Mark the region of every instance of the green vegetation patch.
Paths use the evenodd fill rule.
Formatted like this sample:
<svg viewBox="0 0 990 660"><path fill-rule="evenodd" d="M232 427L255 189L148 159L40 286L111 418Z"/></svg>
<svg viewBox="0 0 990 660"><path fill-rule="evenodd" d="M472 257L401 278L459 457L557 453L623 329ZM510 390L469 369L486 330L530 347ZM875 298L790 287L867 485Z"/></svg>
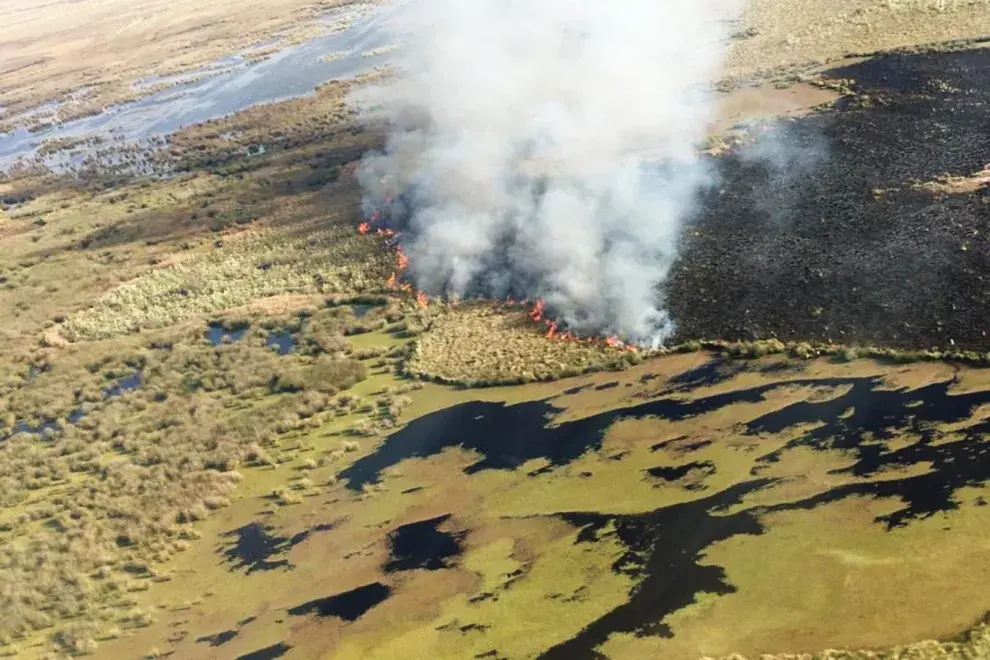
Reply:
<svg viewBox="0 0 990 660"><path fill-rule="evenodd" d="M622 369L641 360L641 355L624 349L611 347L599 341L548 340L540 329L533 324L524 311L503 309L484 303L432 307L429 330L420 336L406 365L407 372L415 377L447 383L478 387L552 380L597 371Z"/></svg>
<svg viewBox="0 0 990 660"><path fill-rule="evenodd" d="M356 235L351 227L335 226L327 228L314 227L291 236L277 230L251 231L235 237L205 255L180 263L153 270L120 286L97 300L91 307L70 317L64 327L66 337L71 340L108 338L142 329L161 328L195 316L235 307L263 298L288 293L312 293L380 289L389 266L387 255L382 254L372 240Z"/></svg>

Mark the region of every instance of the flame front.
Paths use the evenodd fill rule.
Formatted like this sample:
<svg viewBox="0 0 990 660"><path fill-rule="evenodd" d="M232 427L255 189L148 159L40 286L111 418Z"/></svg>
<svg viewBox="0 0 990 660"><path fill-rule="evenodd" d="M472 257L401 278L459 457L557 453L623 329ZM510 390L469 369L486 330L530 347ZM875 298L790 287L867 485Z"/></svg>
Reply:
<svg viewBox="0 0 990 660"><path fill-rule="evenodd" d="M374 231L375 235L385 238L385 246L395 254L395 269L384 283L388 289L413 294L416 303L423 309L427 309L429 305L429 297L425 291L414 289L410 283L402 280L402 273L409 268L409 259L402 247L395 240L400 234L389 227L377 227ZM635 351L637 347L626 344L614 335L603 339L592 337L580 337L568 331L561 332L557 321L546 317L546 305L542 299L537 299L526 314L534 323L542 325L544 329L544 336L548 340L595 343L599 341L612 348ZM383 214L379 209L371 213L370 222L361 222L357 228L360 235L365 235L372 231L373 226L382 220ZM528 306L528 301L517 301L508 296L503 301L494 301L496 305L503 305L509 307ZM460 301L452 300L450 304L455 305Z"/></svg>

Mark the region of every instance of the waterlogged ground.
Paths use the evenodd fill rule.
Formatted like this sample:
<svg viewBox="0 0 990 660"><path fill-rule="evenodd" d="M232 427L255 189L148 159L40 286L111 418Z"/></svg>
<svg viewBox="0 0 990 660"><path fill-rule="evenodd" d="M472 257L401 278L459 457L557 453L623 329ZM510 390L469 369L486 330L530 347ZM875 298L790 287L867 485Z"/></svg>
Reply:
<svg viewBox="0 0 990 660"><path fill-rule="evenodd" d="M382 29L380 24L387 19L387 12L369 4L346 7L328 14L319 24L320 29L328 33L294 45L271 43L219 59L191 72L170 76L145 76L133 83L134 92L144 94L136 100L108 107L96 114L64 122L60 118L66 113L62 105L82 102L79 91L65 102L52 102L17 116L4 118L17 126L12 131L0 134L0 168L18 158L32 156L47 142L73 143L76 149L59 150L49 154L45 161L47 165L67 167L76 164L100 142L85 148L87 139L95 137L129 144L146 143L149 139L168 135L182 128L234 113L250 106L311 94L316 86L335 79L346 79L389 63L396 36Z"/></svg>
<svg viewBox="0 0 990 660"><path fill-rule="evenodd" d="M988 572L989 372L936 361L902 366L855 360L856 350L832 350L843 361L772 358L726 362L704 352L670 356L612 372L482 391L420 383L398 376L411 373L456 383L526 382L639 362L631 353L599 344L548 342L519 309L503 305L420 306L384 284L397 265L376 237L356 234L360 194L352 173L363 152L381 143L342 104L350 85L331 82L310 96L253 108L172 135L167 180L135 180L116 170L69 179L22 171L0 185L0 653L10 657L339 658L691 658L822 652L826 648L910 651L918 658L990 658ZM815 72L828 57L984 33L988 14L976 2L807 2L799 7L757 1L734 39L727 77L764 73L775 82L727 93L709 154L719 159L724 192L709 197L689 229L668 291L684 339L759 339L740 352L763 355L776 337L794 341L793 354L814 355L808 341L904 346L915 358L936 344L978 364L985 357L988 150L981 126L986 55L975 42L942 44L933 52L857 60L820 78ZM58 150L91 132L113 146L257 103L308 93L316 83L389 61L393 48L372 16L346 31L312 40L312 20L331 21L336 2L309 6L271 23L274 2L229 13L229 23L151 0L128 9L170 14L154 68L130 61L111 81L87 74L71 84L74 46L60 38L2 63L4 84L23 81L11 106L37 127L56 117L87 116L34 134L0 136L0 158L49 138L47 154L71 162L96 142ZM767 188L765 161L747 159L740 146L761 134L794 136L809 149L778 162L790 173ZM102 67L117 66L112 44L146 43L139 26L109 2L95 23L121 38L92 51ZM87 103L142 97L91 117ZM778 133L751 120L788 115ZM36 66L47 57L54 68L42 80Z"/></svg>
<svg viewBox="0 0 990 660"><path fill-rule="evenodd" d="M100 649L114 657L131 657L152 648L186 658L239 657L275 647L285 658L496 657L692 658L822 651L826 648L875 649L953 636L977 622L990 608L985 586L990 570L984 531L990 519L985 481L990 474L990 444L983 437L990 424L990 375L943 364L893 367L867 362L765 360L729 363L704 353L656 359L623 373L582 377L561 383L461 392L431 385L414 394L402 428L378 442L367 441L334 468L307 471L307 479L321 485L297 504L271 513L257 483L202 528L203 541L167 568L173 579L149 592L141 605L156 608L156 622ZM318 451L337 442L315 428L308 436Z"/></svg>

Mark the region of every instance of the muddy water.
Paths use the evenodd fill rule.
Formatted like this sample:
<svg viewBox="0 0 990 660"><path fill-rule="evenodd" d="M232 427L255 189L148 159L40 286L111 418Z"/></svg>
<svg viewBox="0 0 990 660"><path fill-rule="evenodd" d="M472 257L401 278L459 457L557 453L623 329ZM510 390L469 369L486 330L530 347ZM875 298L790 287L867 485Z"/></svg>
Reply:
<svg viewBox="0 0 990 660"><path fill-rule="evenodd" d="M60 124L32 133L25 128L0 136L0 168L17 158L34 154L45 140L103 135L129 142L142 142L152 137L170 134L181 128L236 112L252 105L275 102L312 93L317 85L330 80L345 79L390 62L396 51L378 53L395 40L395 36L381 27L388 14L382 10L366 11L366 15L358 17L347 29L283 49L266 60L253 63L244 55L225 58L198 71L166 79L146 79L136 82L136 89L159 83L175 83L171 87L151 94L137 101L109 108L101 114ZM55 104L34 111L56 116L59 107ZM346 14L336 13L327 17L327 22L340 21Z"/></svg>

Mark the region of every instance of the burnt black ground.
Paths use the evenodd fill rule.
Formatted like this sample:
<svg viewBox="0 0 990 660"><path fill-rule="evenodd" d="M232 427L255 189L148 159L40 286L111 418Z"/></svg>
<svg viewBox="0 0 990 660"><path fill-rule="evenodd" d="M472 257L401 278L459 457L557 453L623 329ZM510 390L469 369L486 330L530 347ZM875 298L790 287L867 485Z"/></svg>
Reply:
<svg viewBox="0 0 990 660"><path fill-rule="evenodd" d="M971 175L990 163L990 49L949 53L892 54L831 71L831 76L856 80L854 91L869 104L839 101L836 108L778 124L774 145L788 149L776 168L735 151L715 160L720 182L703 198L701 207L683 237L681 255L668 280L666 295L681 341L695 338L812 340L883 345L906 348L949 347L952 339L957 349L990 351L990 189L941 196L910 187L912 183L930 181L941 175Z"/></svg>

